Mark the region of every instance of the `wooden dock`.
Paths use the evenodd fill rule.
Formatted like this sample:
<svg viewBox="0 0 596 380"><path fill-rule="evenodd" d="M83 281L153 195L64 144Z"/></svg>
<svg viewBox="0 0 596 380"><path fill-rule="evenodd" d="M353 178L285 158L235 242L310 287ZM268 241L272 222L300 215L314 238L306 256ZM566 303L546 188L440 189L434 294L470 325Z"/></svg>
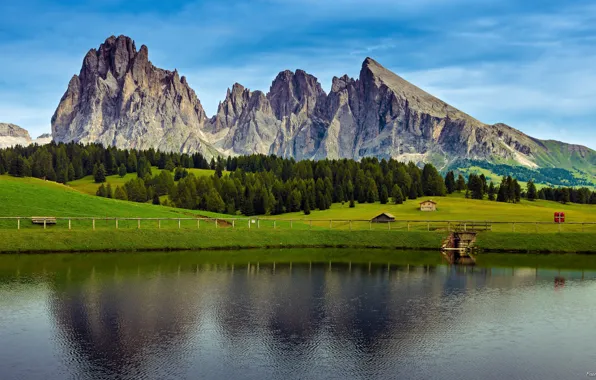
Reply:
<svg viewBox="0 0 596 380"><path fill-rule="evenodd" d="M446 260L451 264L466 265L475 265L476 260L473 254L474 252L474 244L476 240L476 232L470 231L459 231L450 233L449 237L444 240L441 246L441 253Z"/></svg>

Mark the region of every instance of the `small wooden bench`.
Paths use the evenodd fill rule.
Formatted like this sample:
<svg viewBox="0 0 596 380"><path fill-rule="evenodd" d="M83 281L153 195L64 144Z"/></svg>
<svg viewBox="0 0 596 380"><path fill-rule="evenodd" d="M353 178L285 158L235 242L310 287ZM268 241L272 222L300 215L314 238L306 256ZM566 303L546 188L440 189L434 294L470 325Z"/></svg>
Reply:
<svg viewBox="0 0 596 380"><path fill-rule="evenodd" d="M57 217L39 217L35 216L37 217L31 217L32 224L50 225L50 224L54 225L57 223L56 218Z"/></svg>

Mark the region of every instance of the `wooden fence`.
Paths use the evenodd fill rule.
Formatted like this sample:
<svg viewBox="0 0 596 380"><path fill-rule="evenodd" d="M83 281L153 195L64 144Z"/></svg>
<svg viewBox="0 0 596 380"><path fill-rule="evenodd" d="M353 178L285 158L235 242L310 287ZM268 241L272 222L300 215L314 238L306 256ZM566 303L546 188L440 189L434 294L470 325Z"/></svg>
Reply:
<svg viewBox="0 0 596 380"><path fill-rule="evenodd" d="M0 217L0 229L30 229L34 228L47 229L85 229L89 230L102 229L186 229L219 228L246 229L288 229L315 230L332 229L356 231L361 230L410 231L434 231L449 232L458 230L465 231L521 232L527 233L532 232L596 232L596 222L571 222L559 223L539 221L489 221L467 220L397 220L386 223L376 223L369 220L323 219L297 219L245 217L215 218L134 218L106 217L48 217L48 224L42 219L45 217Z"/></svg>

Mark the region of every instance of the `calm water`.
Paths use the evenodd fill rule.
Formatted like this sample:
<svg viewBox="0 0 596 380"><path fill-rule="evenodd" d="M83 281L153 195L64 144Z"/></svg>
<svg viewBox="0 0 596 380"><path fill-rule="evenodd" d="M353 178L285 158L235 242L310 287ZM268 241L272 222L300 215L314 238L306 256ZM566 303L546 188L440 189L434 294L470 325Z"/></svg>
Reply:
<svg viewBox="0 0 596 380"><path fill-rule="evenodd" d="M492 267L458 268L441 265L435 253L358 252L301 251L233 253L169 253L165 254L8 256L0 257L0 379L333 379L579 379L596 370L596 271Z"/></svg>

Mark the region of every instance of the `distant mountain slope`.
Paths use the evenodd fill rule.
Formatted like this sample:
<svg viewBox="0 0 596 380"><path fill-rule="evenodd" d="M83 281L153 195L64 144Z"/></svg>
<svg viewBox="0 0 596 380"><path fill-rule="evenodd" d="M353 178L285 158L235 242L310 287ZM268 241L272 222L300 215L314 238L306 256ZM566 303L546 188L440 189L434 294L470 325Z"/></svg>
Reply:
<svg viewBox="0 0 596 380"><path fill-rule="evenodd" d="M143 45L138 53L133 42L129 37L109 37L99 50L92 49L85 58L80 74L73 77L52 120L52 132L55 141L99 142L124 148L158 148L163 150L187 152L199 151L207 155L274 154L298 159L349 158L358 159L369 156L418 162L431 162L444 170L458 160L482 160L497 164L522 165L529 168L554 167L596 175L596 152L586 147L536 139L504 124L485 124L413 85L370 58L364 60L358 80L345 76L333 78L331 90L327 95L315 77L301 70L280 72L274 80L268 92L252 91L237 83L232 86L213 117L207 118L195 93L178 73L155 68L148 60L148 49Z"/></svg>

